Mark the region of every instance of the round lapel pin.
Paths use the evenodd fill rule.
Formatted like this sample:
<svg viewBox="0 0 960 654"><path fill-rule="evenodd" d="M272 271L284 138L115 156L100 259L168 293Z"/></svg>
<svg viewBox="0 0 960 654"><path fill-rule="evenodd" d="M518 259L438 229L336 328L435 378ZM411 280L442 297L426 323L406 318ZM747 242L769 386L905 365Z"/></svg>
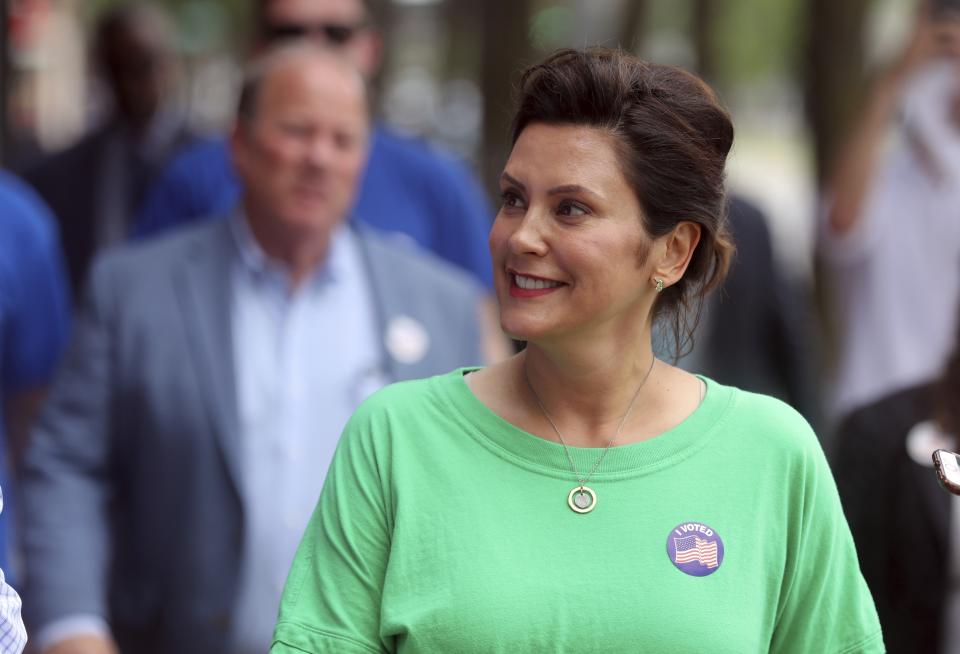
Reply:
<svg viewBox="0 0 960 654"><path fill-rule="evenodd" d="M702 523L696 522L686 522L678 525L669 533L667 541L667 552L671 561L680 571L692 576L701 577L709 575L716 571L722 563L724 556L724 546L722 540L715 530Z"/></svg>
<svg viewBox="0 0 960 654"><path fill-rule="evenodd" d="M935 421L925 421L915 425L907 434L906 443L906 450L911 459L919 465L932 468L933 463L930 453L938 449L945 449L950 450L956 447L955 441L940 430Z"/></svg>
<svg viewBox="0 0 960 654"><path fill-rule="evenodd" d="M430 337L425 327L413 318L405 315L399 315L392 318L387 325L385 335L385 344L387 350L393 359L402 364L413 364L419 362L428 352L430 345Z"/></svg>

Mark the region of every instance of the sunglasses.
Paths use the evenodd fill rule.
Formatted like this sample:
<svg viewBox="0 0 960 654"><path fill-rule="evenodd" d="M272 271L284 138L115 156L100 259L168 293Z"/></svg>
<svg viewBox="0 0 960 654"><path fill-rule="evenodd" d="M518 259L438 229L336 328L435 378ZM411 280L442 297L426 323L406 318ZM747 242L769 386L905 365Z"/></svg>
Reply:
<svg viewBox="0 0 960 654"><path fill-rule="evenodd" d="M329 43L336 45L344 45L369 25L365 20L354 24L328 23L308 24L286 23L266 24L264 30L266 40L271 42L275 41L296 39L306 37L313 37L321 35Z"/></svg>

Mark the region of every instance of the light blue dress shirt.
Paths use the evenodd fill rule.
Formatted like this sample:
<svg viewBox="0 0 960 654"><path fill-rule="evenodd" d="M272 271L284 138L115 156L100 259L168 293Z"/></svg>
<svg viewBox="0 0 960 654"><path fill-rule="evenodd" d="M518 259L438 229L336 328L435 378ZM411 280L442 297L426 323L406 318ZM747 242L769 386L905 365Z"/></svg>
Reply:
<svg viewBox="0 0 960 654"><path fill-rule="evenodd" d="M361 400L388 381L382 367L376 318L367 273L356 238L348 227L340 227L334 234L326 262L292 292L289 271L278 261L269 259L256 242L244 218L237 216L233 224L239 253L232 271L232 317L234 361L243 471L241 487L245 513L244 555L232 633L238 654L268 651L285 580L297 547L321 491L327 468L344 425Z"/></svg>

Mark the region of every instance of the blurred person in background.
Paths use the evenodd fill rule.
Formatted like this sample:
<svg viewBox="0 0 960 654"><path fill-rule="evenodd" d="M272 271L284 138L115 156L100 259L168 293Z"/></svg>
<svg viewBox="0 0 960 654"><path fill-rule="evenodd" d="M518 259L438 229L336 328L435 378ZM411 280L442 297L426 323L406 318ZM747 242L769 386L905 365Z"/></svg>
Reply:
<svg viewBox="0 0 960 654"><path fill-rule="evenodd" d="M36 430L24 465L26 583L25 612L41 653L262 653L268 649L282 587L299 538L315 505L329 460L348 416L365 396L388 381L420 377L481 361L477 306L483 291L467 274L422 250L401 247L347 221L370 142L365 81L347 60L306 40L273 50L253 65L245 81L230 145L233 161L242 183L241 200L229 215L107 253L95 263L73 346Z"/></svg>
<svg viewBox="0 0 960 654"><path fill-rule="evenodd" d="M874 596L889 654L911 654L915 652L954 654L960 653L960 499L940 489L933 467L931 453L937 449L957 450L960 431L960 329L942 376L895 392L850 414L838 431L833 464L840 494L858 549L861 568Z"/></svg>
<svg viewBox="0 0 960 654"><path fill-rule="evenodd" d="M12 472L18 468L30 428L44 398L45 390L53 376L68 338L70 311L69 294L55 221L49 210L33 190L18 178L0 170L0 484L7 490L8 510L0 516L0 567L10 572L8 553L12 517L16 514L17 489Z"/></svg>
<svg viewBox="0 0 960 654"><path fill-rule="evenodd" d="M819 246L825 265L825 285L832 301L832 315L838 323L839 353L830 409L837 419L896 390L926 382L937 375L951 346L960 295L960 14L925 2L919 9L909 43L894 64L880 74L870 92L865 109L835 167L828 192L828 209L824 215ZM887 136L899 115L897 139L889 148Z"/></svg>
<svg viewBox="0 0 960 654"><path fill-rule="evenodd" d="M102 123L75 145L41 160L25 171L24 175L49 204L58 220L70 278L74 291L81 287L92 257L100 249L123 241L152 180L175 150L191 139L176 101L176 75L173 31L167 17L155 2L119 3L98 19L92 43L92 60L109 96L110 107Z"/></svg>
<svg viewBox="0 0 960 654"><path fill-rule="evenodd" d="M21 616L22 602L18 594L7 582L2 568L0 568L0 651L4 654L20 654L26 646L27 640L27 633ZM0 512L3 512L3 494L0 490Z"/></svg>
<svg viewBox="0 0 960 654"><path fill-rule="evenodd" d="M55 222L50 212L33 190L20 180L0 170L0 401L0 480L9 500L16 498L16 487L11 469L18 467L31 425L38 411L65 345L69 329L69 295ZM22 650L27 639L20 615L20 597L7 583L3 571L11 571L8 555L13 502L3 512L3 495L0 491L0 652L16 654Z"/></svg>
<svg viewBox="0 0 960 654"><path fill-rule="evenodd" d="M385 231L402 233L475 277L489 289L492 281L486 238L493 212L479 186L468 171L451 157L412 138L400 136L379 122L373 128L369 159L351 217ZM293 39L307 38L349 57L369 81L381 65L382 39L373 19L370 3L363 0L256 0L256 52ZM150 193L136 227L136 235L147 236L175 226L222 215L237 199L240 187L229 157L225 138L196 143L179 154Z"/></svg>
<svg viewBox="0 0 960 654"><path fill-rule="evenodd" d="M18 461L26 442L29 425L41 405L45 388L55 371L69 334L69 295L55 219L42 200L26 183L0 169L0 388L2 396L0 435L6 430L3 449L12 450L14 461Z"/></svg>
<svg viewBox="0 0 960 654"><path fill-rule="evenodd" d="M813 324L804 320L806 312L802 293L785 278L776 261L766 216L753 204L737 194L730 194L727 213L728 227L738 248L722 287L708 297L704 305L690 351L679 360L678 365L686 370L706 375L719 382L746 390L771 395L788 403L815 425L820 421L820 408L814 382ZM660 334L657 339L668 356L670 348Z"/></svg>

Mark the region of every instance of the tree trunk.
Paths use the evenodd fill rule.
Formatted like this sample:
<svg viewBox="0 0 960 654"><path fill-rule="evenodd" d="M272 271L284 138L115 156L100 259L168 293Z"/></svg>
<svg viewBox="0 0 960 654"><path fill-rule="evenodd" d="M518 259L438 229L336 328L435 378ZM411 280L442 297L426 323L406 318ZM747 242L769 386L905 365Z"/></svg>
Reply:
<svg viewBox="0 0 960 654"><path fill-rule="evenodd" d="M625 0L620 23L620 31L618 35L618 44L625 50L632 53L638 53L642 47L645 34L645 21L647 13L647 0Z"/></svg>
<svg viewBox="0 0 960 654"><path fill-rule="evenodd" d="M807 35L804 77L806 113L812 131L817 181L821 187L828 177L839 146L847 133L861 101L865 83L865 22L872 0L807 0Z"/></svg>
<svg viewBox="0 0 960 654"><path fill-rule="evenodd" d="M458 0L454 2L444 3L445 20L448 36L444 69L445 78L458 77L475 77L481 69L481 42L483 35L477 35L477 26L482 24L485 8L484 0Z"/></svg>
<svg viewBox="0 0 960 654"><path fill-rule="evenodd" d="M715 84L718 70L716 63L717 59L717 46L712 27L715 21L718 9L716 0L694 0L692 7L692 23L691 27L694 50L696 72L709 83Z"/></svg>
<svg viewBox="0 0 960 654"><path fill-rule="evenodd" d="M806 115L812 134L817 188L822 190L830 176L838 151L847 135L862 101L866 79L864 25L872 0L809 0L807 6L807 32L804 78ZM823 262L818 256L814 263L814 302L818 309L821 368L831 375L839 358L838 326L829 301L831 284L824 274Z"/></svg>
<svg viewBox="0 0 960 654"><path fill-rule="evenodd" d="M514 111L515 89L519 79L519 73L534 60L535 54L529 38L529 30L532 14L532 0L485 0L483 8L483 22L481 85L484 101L483 126L483 152L481 158L481 172L485 186L495 197L496 183L510 149L509 125Z"/></svg>

